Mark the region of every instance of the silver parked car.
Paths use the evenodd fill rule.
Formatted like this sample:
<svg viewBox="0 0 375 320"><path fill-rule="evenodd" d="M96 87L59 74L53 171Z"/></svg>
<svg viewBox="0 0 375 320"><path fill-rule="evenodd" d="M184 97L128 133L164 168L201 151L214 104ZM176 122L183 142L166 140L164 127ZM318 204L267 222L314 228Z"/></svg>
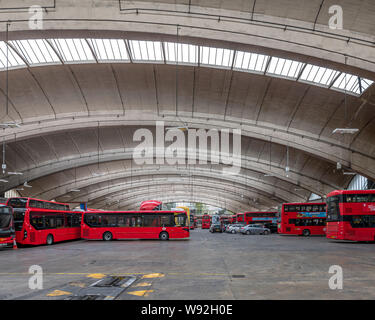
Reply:
<svg viewBox="0 0 375 320"><path fill-rule="evenodd" d="M243 224L233 224L232 226L231 224L226 232L228 232L234 234L240 231L241 227L243 227Z"/></svg>
<svg viewBox="0 0 375 320"><path fill-rule="evenodd" d="M271 229L267 228L260 224L249 224L251 225L247 225L241 228L240 231L243 234L248 234L246 235L255 234L260 234L267 235L271 233Z"/></svg>

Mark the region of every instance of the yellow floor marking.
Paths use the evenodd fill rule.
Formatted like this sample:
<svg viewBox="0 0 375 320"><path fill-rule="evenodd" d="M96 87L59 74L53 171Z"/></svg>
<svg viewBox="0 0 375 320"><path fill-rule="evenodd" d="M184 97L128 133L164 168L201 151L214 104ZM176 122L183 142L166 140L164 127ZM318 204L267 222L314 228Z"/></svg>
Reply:
<svg viewBox="0 0 375 320"><path fill-rule="evenodd" d="M140 283L136 285L132 286L135 287L140 287L151 286L151 283L143 282L141 283Z"/></svg>
<svg viewBox="0 0 375 320"><path fill-rule="evenodd" d="M91 273L93 274L88 274L87 277L97 279L101 279L105 277L106 276L105 274L97 273Z"/></svg>
<svg viewBox="0 0 375 320"><path fill-rule="evenodd" d="M46 295L49 296L54 297L58 296L69 295L72 293L70 292L58 290L54 290L54 291Z"/></svg>
<svg viewBox="0 0 375 320"><path fill-rule="evenodd" d="M127 292L129 294L137 296L142 296L146 297L150 294L148 293L151 293L155 290L141 290L137 291Z"/></svg>
<svg viewBox="0 0 375 320"><path fill-rule="evenodd" d="M155 278L164 277L164 274L158 273L150 273L152 274L147 274L142 277L142 279Z"/></svg>

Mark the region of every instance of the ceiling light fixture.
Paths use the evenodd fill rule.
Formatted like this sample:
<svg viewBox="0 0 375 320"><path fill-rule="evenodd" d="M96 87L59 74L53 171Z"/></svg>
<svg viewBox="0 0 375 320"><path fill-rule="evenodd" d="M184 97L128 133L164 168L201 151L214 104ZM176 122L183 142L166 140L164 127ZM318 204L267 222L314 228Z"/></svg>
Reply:
<svg viewBox="0 0 375 320"><path fill-rule="evenodd" d="M333 134L339 133L337 134L354 134L358 132L360 130L357 128L337 128L332 131Z"/></svg>
<svg viewBox="0 0 375 320"><path fill-rule="evenodd" d="M0 183L1 182L7 183L9 181L5 179L0 179Z"/></svg>
<svg viewBox="0 0 375 320"><path fill-rule="evenodd" d="M356 175L356 173L354 172L343 172L344 175Z"/></svg>
<svg viewBox="0 0 375 320"><path fill-rule="evenodd" d="M9 175L23 175L23 173L21 172L8 172Z"/></svg>
<svg viewBox="0 0 375 320"><path fill-rule="evenodd" d="M70 192L80 192L80 189L71 189Z"/></svg>
<svg viewBox="0 0 375 320"><path fill-rule="evenodd" d="M25 187L31 188L32 186L27 183L29 182L25 181L23 185Z"/></svg>
<svg viewBox="0 0 375 320"><path fill-rule="evenodd" d="M3 128L18 128L22 127L20 125L20 123L12 122L6 122L4 123L0 123L0 127Z"/></svg>

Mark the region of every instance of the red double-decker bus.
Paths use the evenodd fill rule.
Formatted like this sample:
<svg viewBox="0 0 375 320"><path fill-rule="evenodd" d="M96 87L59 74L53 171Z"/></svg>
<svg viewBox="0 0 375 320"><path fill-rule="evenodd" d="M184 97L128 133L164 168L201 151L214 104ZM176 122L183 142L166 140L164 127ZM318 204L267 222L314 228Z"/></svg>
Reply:
<svg viewBox="0 0 375 320"><path fill-rule="evenodd" d="M266 212L245 212L245 224L251 224L260 223L271 230L272 234L277 232L277 212L275 211L268 211Z"/></svg>
<svg viewBox="0 0 375 320"><path fill-rule="evenodd" d="M8 198L7 205L13 207L13 212L17 243L24 245L38 245L45 244L50 245L56 242L79 239L81 234L81 222L82 212L73 211L69 211L69 205L67 204L37 199L20 197L18 198Z"/></svg>
<svg viewBox="0 0 375 320"><path fill-rule="evenodd" d="M330 239L360 241L375 241L375 190L335 190L327 195L327 226L326 237Z"/></svg>
<svg viewBox="0 0 375 320"><path fill-rule="evenodd" d="M211 220L211 216L206 214L207 215L203 215L202 218L202 229L208 229L210 228Z"/></svg>
<svg viewBox="0 0 375 320"><path fill-rule="evenodd" d="M9 247L13 246L13 244L15 236L14 224L13 219L13 212L12 207L7 206L2 204L0 204L0 247Z"/></svg>
<svg viewBox="0 0 375 320"><path fill-rule="evenodd" d="M306 236L313 235L324 235L326 227L326 203L285 203L280 206L278 214L278 232L282 234L302 235Z"/></svg>
<svg viewBox="0 0 375 320"><path fill-rule="evenodd" d="M237 222L236 217L236 215L232 215L229 221L230 221L231 224L235 224Z"/></svg>
<svg viewBox="0 0 375 320"><path fill-rule="evenodd" d="M103 240L108 241L116 239L157 239L164 240L189 238L189 227L186 211L163 211L143 210L141 211L95 211L85 212L82 221L82 238L90 240Z"/></svg>
<svg viewBox="0 0 375 320"><path fill-rule="evenodd" d="M277 221L277 212L275 211L270 211L268 212L245 212L244 215L245 215L244 219L246 224L261 223L276 223Z"/></svg>

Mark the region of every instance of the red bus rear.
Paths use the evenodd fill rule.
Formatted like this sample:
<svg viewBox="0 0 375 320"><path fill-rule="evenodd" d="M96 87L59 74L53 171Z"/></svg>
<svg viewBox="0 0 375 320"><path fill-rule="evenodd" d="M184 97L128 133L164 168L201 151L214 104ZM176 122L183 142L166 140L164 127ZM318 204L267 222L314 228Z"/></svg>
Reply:
<svg viewBox="0 0 375 320"><path fill-rule="evenodd" d="M326 236L330 239L361 241L375 241L375 190L337 190L327 194L327 229Z"/></svg>
<svg viewBox="0 0 375 320"><path fill-rule="evenodd" d="M281 218L279 229L278 227L278 232L282 234L302 235L306 236L313 235L325 235L326 223L326 203L285 203L281 205L280 220Z"/></svg>
<svg viewBox="0 0 375 320"><path fill-rule="evenodd" d="M210 228L211 220L211 216L209 215L203 215L202 218L202 229L208 229Z"/></svg>
<svg viewBox="0 0 375 320"><path fill-rule="evenodd" d="M140 206L140 210L162 210L162 202L157 200L146 200L148 201L143 201Z"/></svg>
<svg viewBox="0 0 375 320"><path fill-rule="evenodd" d="M3 247L12 247L15 236L14 224L13 219L13 212L12 207L6 206L1 204L0 207L0 248Z"/></svg>
<svg viewBox="0 0 375 320"><path fill-rule="evenodd" d="M82 221L82 238L90 240L102 240L109 241L115 239L157 239L164 240L189 238L189 227L187 219L187 215L185 211L155 211L143 210L141 211L109 211L85 212Z"/></svg>
<svg viewBox="0 0 375 320"><path fill-rule="evenodd" d="M245 223L245 214L243 213L237 213L236 216L236 223Z"/></svg>
<svg viewBox="0 0 375 320"><path fill-rule="evenodd" d="M227 216L221 216L220 219L221 224L225 224L226 225L230 223L231 223L231 217Z"/></svg>
<svg viewBox="0 0 375 320"><path fill-rule="evenodd" d="M81 232L81 222L82 212L73 211L69 211L69 205L50 201L30 198L9 198L7 204L13 207L14 214L14 222L16 234L16 242L23 245L37 245L46 244L50 245L56 242L79 239Z"/></svg>

